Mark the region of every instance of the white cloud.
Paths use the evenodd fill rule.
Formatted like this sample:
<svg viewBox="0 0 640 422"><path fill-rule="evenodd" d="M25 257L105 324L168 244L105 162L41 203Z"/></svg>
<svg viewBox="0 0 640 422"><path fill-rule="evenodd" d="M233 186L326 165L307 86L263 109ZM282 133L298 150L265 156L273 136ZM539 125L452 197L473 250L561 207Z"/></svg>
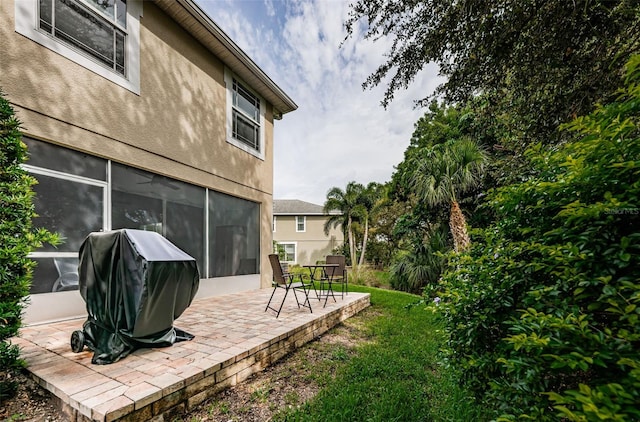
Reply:
<svg viewBox="0 0 640 422"><path fill-rule="evenodd" d="M267 13L268 16L273 17L274 17L276 13L274 5L272 0L265 0L264 2Z"/></svg>
<svg viewBox="0 0 640 422"><path fill-rule="evenodd" d="M393 169L402 159L413 130L413 125L425 111L413 108L414 101L432 93L439 81L436 67L429 67L420 73L406 91L398 92L386 111L381 106L385 85L363 92L361 84L382 62L391 41L382 39L377 42L366 40L359 34L347 40L340 49L346 33L343 25L348 15L348 1L313 1L273 2L265 0L265 10L260 21L258 14L247 11L257 3L247 2L211 2L199 0L203 8L246 53L298 104L299 108L275 123L274 181L274 197L280 199L299 199L320 204L324 202L328 190L335 186L343 188L352 180L365 184L374 181L383 183L390 180Z"/></svg>

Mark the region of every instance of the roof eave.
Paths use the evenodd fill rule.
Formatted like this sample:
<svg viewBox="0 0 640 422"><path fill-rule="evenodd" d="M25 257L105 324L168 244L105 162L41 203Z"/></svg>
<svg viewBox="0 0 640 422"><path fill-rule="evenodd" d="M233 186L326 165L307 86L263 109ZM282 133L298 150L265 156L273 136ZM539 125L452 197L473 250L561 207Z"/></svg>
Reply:
<svg viewBox="0 0 640 422"><path fill-rule="evenodd" d="M235 43L193 0L153 0L157 5L210 51L221 59L228 67L274 106L274 118L279 119L285 114L298 108L295 102L245 53Z"/></svg>
<svg viewBox="0 0 640 422"><path fill-rule="evenodd" d="M274 211L272 215L293 216L297 216L301 215L310 216L327 216L338 215L342 215L342 213L338 212L322 213L302 212L304 211L296 212L278 212Z"/></svg>
<svg viewBox="0 0 640 422"><path fill-rule="evenodd" d="M302 215L307 216L325 216L329 214L318 213L304 212L275 212L272 214L276 215L287 216L298 216Z"/></svg>

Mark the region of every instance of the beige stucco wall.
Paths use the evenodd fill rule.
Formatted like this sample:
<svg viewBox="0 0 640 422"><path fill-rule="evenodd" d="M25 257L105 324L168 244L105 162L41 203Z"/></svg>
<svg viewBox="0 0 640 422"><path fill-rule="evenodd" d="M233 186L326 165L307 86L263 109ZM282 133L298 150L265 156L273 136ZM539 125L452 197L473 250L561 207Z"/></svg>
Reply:
<svg viewBox="0 0 640 422"><path fill-rule="evenodd" d="M331 254L334 248L344 243L344 238L341 227L331 228L327 236L324 232L324 225L326 221L326 217L322 216L306 216L306 228L305 232L296 232L296 216L288 215L276 215L276 230L273 234L274 241L285 243L296 243L297 247L296 257L298 265L304 265L311 264L324 259L327 255Z"/></svg>
<svg viewBox="0 0 640 422"><path fill-rule="evenodd" d="M271 251L271 221L273 178L273 119L271 106L267 104L265 129L265 159L261 160L226 142L226 95L223 64L151 2L143 2L143 15L140 20L140 95L135 94L15 32L13 0L0 0L0 86L15 109L26 134L39 139L58 144L261 203L261 251ZM262 272L261 286L270 286L270 274ZM270 268L263 252L261 269Z"/></svg>

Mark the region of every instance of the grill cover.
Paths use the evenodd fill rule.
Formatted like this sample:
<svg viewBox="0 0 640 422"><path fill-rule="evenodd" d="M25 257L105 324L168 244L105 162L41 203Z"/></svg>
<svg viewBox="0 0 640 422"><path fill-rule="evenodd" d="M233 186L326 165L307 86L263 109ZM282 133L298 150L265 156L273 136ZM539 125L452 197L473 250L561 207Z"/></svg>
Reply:
<svg viewBox="0 0 640 422"><path fill-rule="evenodd" d="M123 229L107 232L91 233L82 244L79 253L79 290L86 303L88 317L83 326L84 342L94 353L92 364L109 364L123 358L136 349L146 347L167 347L178 341L193 339L192 335L173 327L173 322L188 308L199 287L199 275L195 259L178 248L158 233L131 229Z"/></svg>

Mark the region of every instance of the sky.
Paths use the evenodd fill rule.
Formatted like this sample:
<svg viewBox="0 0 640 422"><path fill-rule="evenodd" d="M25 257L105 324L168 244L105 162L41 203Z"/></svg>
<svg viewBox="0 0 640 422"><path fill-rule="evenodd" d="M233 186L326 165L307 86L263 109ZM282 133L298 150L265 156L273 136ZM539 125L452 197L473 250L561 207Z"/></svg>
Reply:
<svg viewBox="0 0 640 422"><path fill-rule="evenodd" d="M397 93L392 103L385 109L380 105L386 85L363 91L362 82L384 62L390 43L389 39L364 40L364 26L354 36L345 41L346 33L344 22L348 19L349 0L195 0L198 4L221 29L298 105L298 109L285 115L274 123L274 199L296 199L320 205L324 204L327 192L334 187L344 189L351 180L366 185L370 182L384 183L390 180L395 168L402 160L416 122L426 110L414 107L414 102L432 93L443 80L437 76L437 68L429 66L419 73L407 89Z"/></svg>

